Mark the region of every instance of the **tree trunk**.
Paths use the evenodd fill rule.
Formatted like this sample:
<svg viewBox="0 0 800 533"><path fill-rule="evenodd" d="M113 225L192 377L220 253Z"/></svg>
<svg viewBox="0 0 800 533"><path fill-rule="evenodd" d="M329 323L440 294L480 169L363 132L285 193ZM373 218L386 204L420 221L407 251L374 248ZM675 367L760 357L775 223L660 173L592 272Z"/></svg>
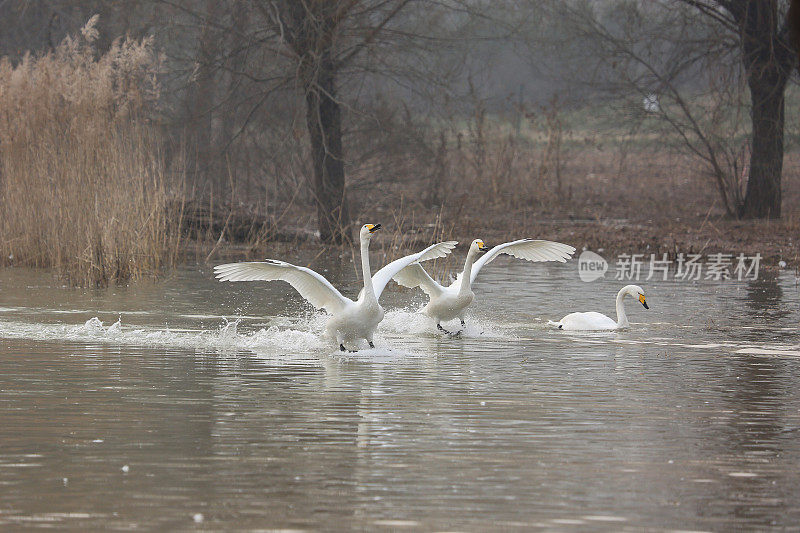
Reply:
<svg viewBox="0 0 800 533"><path fill-rule="evenodd" d="M764 80L764 76L750 73L748 80L751 94L752 132L752 142L750 172L744 201L740 215L745 218L781 218L781 181L784 150L784 95L785 81Z"/></svg>
<svg viewBox="0 0 800 533"><path fill-rule="evenodd" d="M220 177L211 169L218 157L213 153L212 142L213 123L212 118L215 94L215 82L213 72L213 64L219 48L219 37L212 26L219 14L219 4L214 0L206 0L203 24L198 40L197 67L194 78L187 91L184 104L187 118L186 125L186 137L189 150L188 155L190 172L196 177L196 183L207 183L210 177L212 182L220 182Z"/></svg>
<svg viewBox="0 0 800 533"><path fill-rule="evenodd" d="M323 58L317 66L318 70L314 78L315 82L306 88L306 111L307 125L311 142L315 199L317 203L318 224L321 241L340 244L350 239L350 220L346 198L345 179L342 144L341 109L336 97L335 76L335 68L330 58Z"/></svg>
<svg viewBox="0 0 800 533"><path fill-rule="evenodd" d="M775 0L740 0L734 3L734 15L740 26L743 63L751 96L752 145L749 177L744 200L738 214L745 218L779 218L781 214L781 180L783 161L784 125L784 93L793 61L787 25L779 28L777 4Z"/></svg>

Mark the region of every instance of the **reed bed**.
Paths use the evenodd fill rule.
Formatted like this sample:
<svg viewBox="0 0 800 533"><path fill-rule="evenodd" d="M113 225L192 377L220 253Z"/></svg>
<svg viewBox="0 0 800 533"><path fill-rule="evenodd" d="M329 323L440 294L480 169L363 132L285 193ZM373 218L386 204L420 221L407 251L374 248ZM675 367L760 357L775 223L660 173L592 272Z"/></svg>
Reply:
<svg viewBox="0 0 800 533"><path fill-rule="evenodd" d="M95 16L77 37L68 37L51 52L37 57L27 56L17 65L0 59L0 251L0 264L53 268L72 286L101 286L147 275L175 261L180 238L173 211L168 209L168 200L180 184L168 181L165 161L157 130L148 118L158 98L158 59L149 40L117 40L105 54L98 55L92 45L97 36Z"/></svg>

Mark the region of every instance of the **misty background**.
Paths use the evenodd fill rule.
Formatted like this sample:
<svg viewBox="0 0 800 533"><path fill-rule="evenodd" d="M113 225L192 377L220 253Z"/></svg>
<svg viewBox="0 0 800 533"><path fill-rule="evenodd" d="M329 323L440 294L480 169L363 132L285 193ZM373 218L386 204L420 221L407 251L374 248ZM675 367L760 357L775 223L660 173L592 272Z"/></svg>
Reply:
<svg viewBox="0 0 800 533"><path fill-rule="evenodd" d="M798 139L796 73L797 57L788 16L790 2L655 0L498 1L436 0L238 1L234 2L167 0L22 2L0 1L0 51L9 73L59 50L69 38L99 61L122 42L140 43L148 65L137 79L152 88L130 119L147 127L164 181L164 208L178 210L182 234L212 243L243 242L253 250L271 240L320 239L328 243L352 240L351 226L371 218L393 220L399 232L431 231L440 237L503 230L550 232L572 221L638 220L654 231L663 227L658 218L704 217L722 220L788 219L787 233L793 231L797 194L795 153ZM618 238L597 224L569 234L594 247ZM647 237L641 241L672 252L677 244ZM127 62L119 56L108 63L124 71Z"/></svg>

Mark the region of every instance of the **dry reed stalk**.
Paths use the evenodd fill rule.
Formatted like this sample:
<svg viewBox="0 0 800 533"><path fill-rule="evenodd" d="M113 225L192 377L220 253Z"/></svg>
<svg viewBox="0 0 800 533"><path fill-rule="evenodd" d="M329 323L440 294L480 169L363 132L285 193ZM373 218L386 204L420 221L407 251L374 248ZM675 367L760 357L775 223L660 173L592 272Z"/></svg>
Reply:
<svg viewBox="0 0 800 533"><path fill-rule="evenodd" d="M97 38L96 16L89 21L78 38L68 37L52 52L38 57L27 56L16 66L4 59L0 61L0 240L0 263L56 269L70 284L84 286L106 286L110 281L121 282L154 272L177 259L180 216L172 216L166 206L170 191L159 140L152 124L147 119L147 110L156 102L158 88L154 78L159 65L148 38L141 41L117 40L106 54L96 57L91 43Z"/></svg>

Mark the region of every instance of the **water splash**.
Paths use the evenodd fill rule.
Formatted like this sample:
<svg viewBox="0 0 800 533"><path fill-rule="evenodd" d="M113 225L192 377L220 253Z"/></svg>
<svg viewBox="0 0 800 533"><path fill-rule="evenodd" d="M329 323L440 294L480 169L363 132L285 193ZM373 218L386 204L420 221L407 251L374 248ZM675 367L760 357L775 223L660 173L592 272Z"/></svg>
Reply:
<svg viewBox="0 0 800 533"><path fill-rule="evenodd" d="M226 321L217 330L202 330L160 329L124 326L121 318L107 327L98 317L94 317L79 325L32 323L14 321L0 322L0 337L44 341L59 341L186 349L202 351L249 351L258 354L280 353L307 354L324 351L329 348L319 336L309 331L286 329L272 326L251 332L242 333L238 330L241 320Z"/></svg>
<svg viewBox="0 0 800 533"><path fill-rule="evenodd" d="M248 317L226 319L215 329L182 329L124 325L121 316L108 326L96 316L82 324L36 323L21 321L0 321L0 338L166 348L223 353L247 352L263 358L288 362L313 361L318 364L325 359L343 362L356 361L391 364L404 359L425 357L428 349L420 347L420 341L426 339L452 339L436 330L434 321L418 312L402 309L387 312L376 333L376 348L368 349L365 342L356 353L342 352L322 335L327 317L323 312L311 312L302 316L275 320L253 320ZM531 340L538 342L617 344L636 344L723 351L728 353L769 355L783 357L800 357L800 346L795 344L771 345L738 342L692 344L661 336L648 338L629 338L626 334L617 332L573 332L569 335L549 330L541 323L505 323L482 318L469 317L465 329L453 341L478 339ZM442 325L454 332L462 329L457 320Z"/></svg>
<svg viewBox="0 0 800 533"><path fill-rule="evenodd" d="M384 333L434 337L444 336L442 332L437 330L435 321L420 312L406 309L386 311L385 316L378 329L378 333ZM462 328L458 320L443 322L442 326L449 331L454 332L461 331L460 338L517 338L514 329L519 324L509 324L505 326L493 321L468 316L466 320L466 327Z"/></svg>

